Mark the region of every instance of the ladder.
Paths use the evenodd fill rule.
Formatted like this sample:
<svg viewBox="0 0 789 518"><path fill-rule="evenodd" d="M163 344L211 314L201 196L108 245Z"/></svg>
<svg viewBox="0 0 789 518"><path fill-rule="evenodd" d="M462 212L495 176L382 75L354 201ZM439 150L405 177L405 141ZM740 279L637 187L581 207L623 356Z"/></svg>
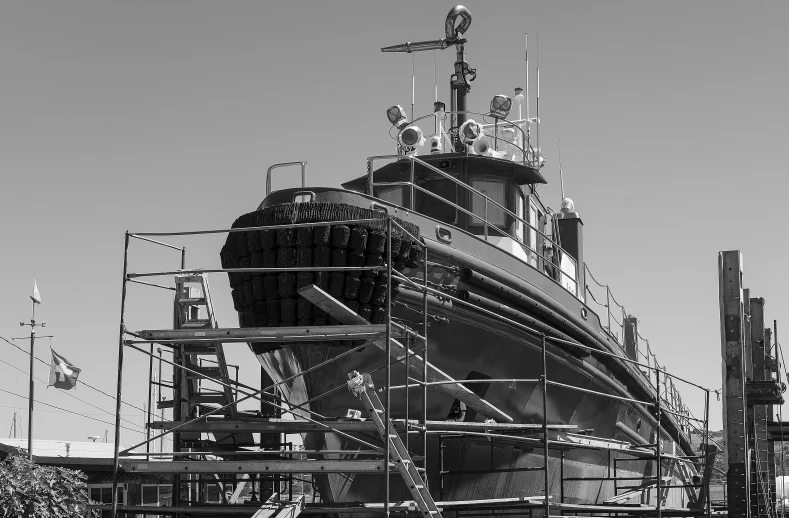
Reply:
<svg viewBox="0 0 789 518"><path fill-rule="evenodd" d="M362 374L354 371L348 374L349 379L348 386L352 393L361 399L380 436L389 443L391 460L396 466L413 497L415 503L422 515L426 517L442 517L411 457L391 422L384 423L383 416L385 412L382 404L375 391L371 377L368 373Z"/></svg>
<svg viewBox="0 0 789 518"><path fill-rule="evenodd" d="M194 343L184 344L178 354L184 367L196 373L181 370L181 400L186 403L187 411L184 416L195 416L204 408L217 408L213 405L223 406L229 405L224 413L230 417L235 419L237 408L233 403L234 397L228 368L221 342L211 342L210 344ZM175 329L213 329L218 328L213 308L206 274L176 274L175 279L176 288L175 303ZM210 389L202 388L206 379L195 372L224 383L219 389Z"/></svg>

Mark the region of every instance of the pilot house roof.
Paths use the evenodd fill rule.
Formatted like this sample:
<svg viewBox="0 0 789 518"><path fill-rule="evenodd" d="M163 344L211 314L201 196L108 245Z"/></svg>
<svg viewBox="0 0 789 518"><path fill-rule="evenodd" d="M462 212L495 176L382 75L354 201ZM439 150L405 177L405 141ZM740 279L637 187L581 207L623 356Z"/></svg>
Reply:
<svg viewBox="0 0 789 518"><path fill-rule="evenodd" d="M427 156L420 156L419 159L439 169L451 173L464 171L469 174L476 175L495 175L510 179L517 185L542 184L547 183L537 168L508 160L478 155L467 155L460 153L446 153ZM375 181L379 182L404 181L403 174L410 173L410 160L404 158L385 165L374 171ZM342 184L344 188L351 190L364 190L367 184L367 177L366 175ZM419 170L424 167L417 163L414 169Z"/></svg>

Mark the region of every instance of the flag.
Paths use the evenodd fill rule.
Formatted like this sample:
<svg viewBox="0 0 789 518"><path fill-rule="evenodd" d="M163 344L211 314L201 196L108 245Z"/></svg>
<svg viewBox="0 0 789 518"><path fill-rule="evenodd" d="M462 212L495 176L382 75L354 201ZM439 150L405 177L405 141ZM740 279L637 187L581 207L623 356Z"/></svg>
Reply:
<svg viewBox="0 0 789 518"><path fill-rule="evenodd" d="M60 389L69 390L75 387L79 373L80 374L81 370L72 364L64 357L60 355L51 349L52 358L51 361L49 382L48 386L53 386Z"/></svg>
<svg viewBox="0 0 789 518"><path fill-rule="evenodd" d="M41 298L38 287L34 276L34 284L33 293L30 297L33 301L35 303L41 304Z"/></svg>

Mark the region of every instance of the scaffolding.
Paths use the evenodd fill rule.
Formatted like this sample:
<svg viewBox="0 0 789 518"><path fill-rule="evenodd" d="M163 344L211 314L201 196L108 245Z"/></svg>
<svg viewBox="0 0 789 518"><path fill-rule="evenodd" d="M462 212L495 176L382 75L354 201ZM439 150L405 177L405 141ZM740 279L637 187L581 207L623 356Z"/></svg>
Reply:
<svg viewBox="0 0 789 518"><path fill-rule="evenodd" d="M118 348L117 417L119 421L123 382L124 352L131 348L173 368L173 383L154 382L174 391L172 421L149 419L145 441L121 450L120 429L116 422L113 489L115 495L121 474L172 474L173 501L171 506L118 505L92 507L120 516L136 513L183 516L296 516L300 514L367 513L472 516L515 513L549 517L565 515L670 516L710 516L709 479L716 449L709 436L709 390L669 373L655 364L643 364L618 351L606 351L544 332L433 287L428 280L429 243L410 234L394 217L382 213L380 218L286 225L291 228L331 224L384 224L388 254L382 266L188 269L185 264L185 249L160 241L164 237L276 230L280 225L202 231L125 234L123 278ZM542 423L520 423L467 387L475 380L456 380L429 361L428 296L441 296L539 338L542 375L533 379L485 379L485 383L529 383L540 387L542 396ZM216 324L207 287L208 273L278 273L290 271L384 271L388 281L384 324L372 324L314 284L299 289L299 294L340 323L326 326L221 328ZM309 401L293 407L276 392L278 387L372 345L384 352L385 365L371 372L351 373L348 387L336 386L331 391L349 389L363 401L368 419L330 420L309 409ZM574 390L643 407L657 423L651 444L631 431L631 442L591 436L571 425L549 424L548 395L552 387ZM221 344L259 342L312 343L357 340L347 350L277 382L261 383L259 390L231 378ZM554 348L613 358L654 374L654 396L643 399L597 391L549 379L548 358ZM384 501L338 503L310 502L292 496L294 476L307 473L360 473L384 476ZM444 500L444 478L463 474L514 472L520 470L544 472L543 494L471 500ZM521 468L450 471L444 464L444 449L454 441L484 441L542 450L542 465ZM575 448L609 452L609 476L598 478L615 483L615 496L604 503L567 503L565 493L564 453ZM126 327L127 286L130 282L176 291L174 328L131 330ZM182 251L179 270L129 272L130 241L140 240ZM295 450L284 441L270 441L271 434L296 434L329 431L359 445L363 450ZM484 422L428 420L427 409L428 387L451 396L486 418ZM393 268L391 239L395 233L409 236L422 250L422 279L411 278ZM704 419L676 411L664 386L670 378L700 389L705 397ZM393 320L392 281L422 296L421 321L415 324ZM701 438L702 455L689 455L663 449L669 420L676 435L691 426ZM391 410L392 393L401 389L407 402L413 389L421 392L422 404L420 415L410 416L408 403L403 417L394 420ZM430 491L427 484L428 436L438 437L439 487ZM239 502L240 487L259 478L261 493L263 477L273 478L269 493L260 495L260 501ZM632 460L651 462L650 475L637 479L619 476L619 465ZM401 476L413 499L395 502L390 495L391 476ZM687 491L689 506L678 508L665 505L669 490L677 488ZM558 502L551 493L551 452L558 453L560 488ZM244 413L238 404L255 400L273 413L266 415ZM380 402L368 375L382 370L386 373ZM210 504L200 500L207 486L217 486L223 502ZM173 438L172 452L151 452L150 445L166 436ZM404 384L394 384L392 365L405 365ZM154 344L173 350L172 362L154 354ZM168 276L175 279L175 288L143 279ZM379 434L383 447L357 436L362 432ZM216 367L206 367L194 359L201 355L213 356ZM409 437L418 436L421 454L415 456L409 447ZM284 496L280 480L287 480L288 498ZM251 434L261 433L261 444L256 445ZM213 441L202 440L203 434L213 434ZM203 384L219 387L208 393ZM200 307L209 315L200 319ZM181 498L182 487L191 489ZM187 283L198 283L195 292ZM637 497L640 504L626 504Z"/></svg>

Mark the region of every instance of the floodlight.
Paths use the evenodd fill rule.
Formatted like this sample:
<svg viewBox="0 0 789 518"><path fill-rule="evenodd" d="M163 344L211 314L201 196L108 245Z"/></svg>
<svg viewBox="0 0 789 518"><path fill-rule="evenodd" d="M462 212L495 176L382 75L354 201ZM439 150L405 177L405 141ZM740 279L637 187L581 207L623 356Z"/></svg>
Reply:
<svg viewBox="0 0 789 518"><path fill-rule="evenodd" d="M512 101L510 97L500 94L494 96L490 104L490 114L494 117L501 119L506 119L512 107Z"/></svg>
<svg viewBox="0 0 789 518"><path fill-rule="evenodd" d="M408 121L406 113L402 106L396 105L387 109L387 118L391 124L399 129L406 125Z"/></svg>

